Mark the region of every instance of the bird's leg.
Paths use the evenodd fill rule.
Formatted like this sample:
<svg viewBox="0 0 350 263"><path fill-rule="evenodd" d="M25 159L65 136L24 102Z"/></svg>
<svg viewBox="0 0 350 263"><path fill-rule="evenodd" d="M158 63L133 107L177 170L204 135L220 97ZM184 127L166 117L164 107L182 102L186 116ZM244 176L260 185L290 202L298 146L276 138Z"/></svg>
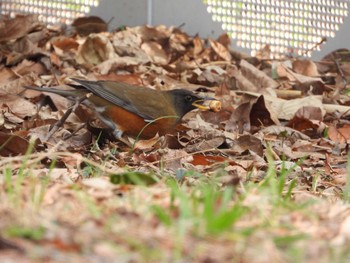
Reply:
<svg viewBox="0 0 350 263"><path fill-rule="evenodd" d="M116 127L113 129L113 136L118 140L122 142L127 145L127 146L132 147L132 144L126 139L128 138L123 137L123 132L117 128L115 124L114 126Z"/></svg>
<svg viewBox="0 0 350 263"><path fill-rule="evenodd" d="M125 144L129 147L132 147L132 145L123 135L123 131L119 129L115 122L114 122L108 118L107 118L101 114L97 111L98 116L101 121L111 130L113 135L115 139Z"/></svg>

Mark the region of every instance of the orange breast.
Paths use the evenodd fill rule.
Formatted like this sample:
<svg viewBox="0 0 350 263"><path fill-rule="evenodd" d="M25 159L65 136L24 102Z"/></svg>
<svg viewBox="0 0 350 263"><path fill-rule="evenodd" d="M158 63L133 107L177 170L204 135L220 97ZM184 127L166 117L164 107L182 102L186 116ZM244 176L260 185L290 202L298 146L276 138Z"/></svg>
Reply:
<svg viewBox="0 0 350 263"><path fill-rule="evenodd" d="M120 130L125 134L132 137L137 137L142 130L140 138L148 139L154 137L158 132L161 136L169 132L174 129L175 125L178 123L179 119L174 117L168 116L164 113L164 118L162 117L158 120L151 123L147 122L142 118L120 107L116 106L108 106L105 111L101 114L106 118L111 119L115 123L116 123Z"/></svg>

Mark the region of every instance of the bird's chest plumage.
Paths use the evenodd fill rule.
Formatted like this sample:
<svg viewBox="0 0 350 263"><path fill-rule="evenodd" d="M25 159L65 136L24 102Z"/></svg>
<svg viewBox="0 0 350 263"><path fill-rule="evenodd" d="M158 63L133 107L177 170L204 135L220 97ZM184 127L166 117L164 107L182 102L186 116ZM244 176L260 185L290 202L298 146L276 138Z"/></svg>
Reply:
<svg viewBox="0 0 350 263"><path fill-rule="evenodd" d="M113 104L97 96L93 96L90 100L89 106L94 108L99 115L101 120L109 127L114 130L118 129L122 133L132 137L136 137L145 138L145 139L154 137L156 134L163 135L172 130L180 120L179 116L177 116L176 111L169 105L167 101L160 97L157 99L148 100L140 101L140 97L137 102L125 102L130 103L135 107L134 112L131 112L122 107Z"/></svg>
<svg viewBox="0 0 350 263"><path fill-rule="evenodd" d="M117 128L125 134L134 137L146 138L145 139L154 137L158 132L161 136L172 130L179 121L178 116L171 115L166 115L160 116L152 120L147 120L118 106L107 106L103 112L100 112L103 118L111 121L116 124Z"/></svg>

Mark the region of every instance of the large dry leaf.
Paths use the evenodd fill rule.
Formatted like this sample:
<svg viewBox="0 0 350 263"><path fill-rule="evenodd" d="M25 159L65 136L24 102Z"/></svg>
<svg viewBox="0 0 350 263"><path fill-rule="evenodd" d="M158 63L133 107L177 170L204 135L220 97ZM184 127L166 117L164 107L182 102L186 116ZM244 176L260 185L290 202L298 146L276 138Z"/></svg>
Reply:
<svg viewBox="0 0 350 263"><path fill-rule="evenodd" d="M257 134L255 134L259 139L263 139L265 137L263 136L274 135L284 137L292 137L295 139L301 139L306 141L310 140L310 137L296 130L289 127L286 127L273 125L271 126L270 126L260 130Z"/></svg>
<svg viewBox="0 0 350 263"><path fill-rule="evenodd" d="M118 57L118 56L111 59L109 59L92 68L94 71L102 75L104 75L108 74L114 70L128 66L135 66L149 62L148 58L132 57L127 57L129 56L123 57Z"/></svg>
<svg viewBox="0 0 350 263"><path fill-rule="evenodd" d="M242 153L248 150L254 152L260 156L263 156L263 148L261 140L256 137L252 135L243 135L241 136L233 142L233 144L231 148L232 151L238 153Z"/></svg>
<svg viewBox="0 0 350 263"><path fill-rule="evenodd" d="M226 47L220 43L214 40L210 39L209 38L209 42L211 46L215 52L218 56L226 61L230 61L232 60L232 56L231 56L230 52L227 47Z"/></svg>
<svg viewBox="0 0 350 263"><path fill-rule="evenodd" d="M0 81L0 96L2 95L15 94L19 94L24 91L23 86L32 86L35 81L38 77L35 73L31 73L19 78L15 79L12 81Z"/></svg>
<svg viewBox="0 0 350 263"><path fill-rule="evenodd" d="M197 35L196 35L193 40L193 46L194 44L193 50L193 54L194 56L198 55L202 52L204 48L203 49L203 44L201 38Z"/></svg>
<svg viewBox="0 0 350 263"><path fill-rule="evenodd" d="M350 142L350 125L348 124L349 125L345 125L342 127L338 128L333 125L330 126L328 130L328 134L330 139L335 142L345 144Z"/></svg>
<svg viewBox="0 0 350 263"><path fill-rule="evenodd" d="M14 134L10 134L2 132L0 132L0 155L3 156L8 156L17 155L21 154L21 155L25 154L29 146L29 141L21 137Z"/></svg>
<svg viewBox="0 0 350 263"><path fill-rule="evenodd" d="M93 66L117 57L112 44L107 36L102 34L90 34L85 41L79 48L78 53L76 57L76 61L81 64L88 66Z"/></svg>
<svg viewBox="0 0 350 263"><path fill-rule="evenodd" d="M216 41L221 44L228 49L229 49L229 48L231 44L231 37L226 33L221 34L219 37L218 37Z"/></svg>
<svg viewBox="0 0 350 263"><path fill-rule="evenodd" d="M38 15L30 14L32 15L17 15L14 19L6 20L1 20L0 25L0 42L4 42L15 39L18 39L26 35L33 30L42 25L38 20Z"/></svg>
<svg viewBox="0 0 350 263"><path fill-rule="evenodd" d="M252 106L251 102L247 102L239 105L232 113L229 120L227 122L225 126L225 130L229 132L235 132L239 134L243 134L244 131L250 131L251 127L250 120L250 113Z"/></svg>
<svg viewBox="0 0 350 263"><path fill-rule="evenodd" d="M199 142L195 144L187 146L186 149L189 152L195 152L204 151L217 148L225 142L225 138L223 137L217 137L210 139L206 139Z"/></svg>
<svg viewBox="0 0 350 263"><path fill-rule="evenodd" d="M318 71L317 66L313 61L309 60L296 60L292 62L292 67L295 72L299 74L311 77L316 77L320 75Z"/></svg>
<svg viewBox="0 0 350 263"><path fill-rule="evenodd" d="M87 17L81 17L77 18L73 21L72 25L80 35L85 36L90 35L88 34L95 33L106 32L108 29L108 25L104 20L99 17L94 16L91 16Z"/></svg>
<svg viewBox="0 0 350 263"><path fill-rule="evenodd" d="M144 41L142 42L153 41L157 41L159 42L170 37L174 29L175 28L169 27L167 27L163 25L153 27L149 26L142 26L136 27L130 30L132 31L140 37Z"/></svg>
<svg viewBox="0 0 350 263"><path fill-rule="evenodd" d="M246 80L250 82L253 86L255 86L257 90L262 91L265 89L270 88L277 88L279 84L270 77L264 72L258 69L251 64L249 63L245 60L241 60L240 65L242 75L244 76Z"/></svg>
<svg viewBox="0 0 350 263"><path fill-rule="evenodd" d="M3 95L5 96L0 96L0 105L3 105L8 107L10 112L17 116L17 117L24 118L28 116L32 116L36 114L37 110L37 109L36 105L21 97L12 95Z"/></svg>
<svg viewBox="0 0 350 263"><path fill-rule="evenodd" d="M146 42L141 45L141 49L149 56L151 61L157 64L165 65L168 64L170 58L166 52L164 50L161 45L156 42L152 41L148 42Z"/></svg>
<svg viewBox="0 0 350 263"><path fill-rule="evenodd" d="M325 124L322 122L323 118L321 109L316 107L306 106L301 108L296 112L296 113L294 117L288 122L288 126L292 128L305 133L309 135L309 136L313 136L317 134L322 134L323 131L327 128Z"/></svg>
<svg viewBox="0 0 350 263"><path fill-rule="evenodd" d="M63 38L56 39L52 44L55 49L56 54L60 56L63 56L63 53L68 51L73 50L75 51L78 50L79 44L74 38L67 37L63 37Z"/></svg>
<svg viewBox="0 0 350 263"><path fill-rule="evenodd" d="M171 170L174 171L184 168L183 164L190 163L193 159L194 158L190 155L184 150L168 150L162 157L166 168Z"/></svg>
<svg viewBox="0 0 350 263"><path fill-rule="evenodd" d="M300 108L309 106L314 107L320 108L322 113L322 116L324 116L325 112L322 101L322 96L309 96L307 97L298 99L290 100L286 101L288 100L275 99L271 98L270 102L272 103L270 105L273 109L278 115L278 119L290 120Z"/></svg>
<svg viewBox="0 0 350 263"><path fill-rule="evenodd" d="M252 103L252 105L250 113L250 122L251 126L258 127L264 127L272 125L280 125L280 123L277 117L277 113L274 112L265 102L264 96L262 94L256 101Z"/></svg>
<svg viewBox="0 0 350 263"><path fill-rule="evenodd" d="M321 78L317 76L313 76L311 77L294 72L294 71L285 65L283 64L282 66L285 68L287 77L291 81L295 81L301 83L310 82L319 81L323 82Z"/></svg>
<svg viewBox="0 0 350 263"><path fill-rule="evenodd" d="M323 82L317 81L313 81L309 82L306 82L294 85L294 87L292 88L300 90L305 94L312 95L321 95L328 90L330 90Z"/></svg>

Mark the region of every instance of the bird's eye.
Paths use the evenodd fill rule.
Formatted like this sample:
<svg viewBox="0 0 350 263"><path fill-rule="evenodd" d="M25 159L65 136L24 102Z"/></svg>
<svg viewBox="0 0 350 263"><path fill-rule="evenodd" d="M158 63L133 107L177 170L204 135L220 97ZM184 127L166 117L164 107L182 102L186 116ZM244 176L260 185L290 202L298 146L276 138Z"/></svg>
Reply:
<svg viewBox="0 0 350 263"><path fill-rule="evenodd" d="M192 96L188 95L185 97L185 99L187 102L191 102L193 100Z"/></svg>

